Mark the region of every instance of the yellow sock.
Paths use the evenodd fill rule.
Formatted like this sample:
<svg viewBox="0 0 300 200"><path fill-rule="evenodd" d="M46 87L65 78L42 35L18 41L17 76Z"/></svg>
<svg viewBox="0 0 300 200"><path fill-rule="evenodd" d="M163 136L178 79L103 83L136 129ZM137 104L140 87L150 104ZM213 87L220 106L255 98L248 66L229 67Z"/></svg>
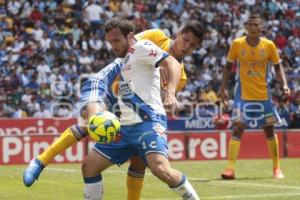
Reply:
<svg viewBox="0 0 300 200"><path fill-rule="evenodd" d="M142 187L143 187L144 179L145 178L132 177L134 176L127 175L127 200L140 200Z"/></svg>
<svg viewBox="0 0 300 200"><path fill-rule="evenodd" d="M228 163L227 168L230 169L235 169L235 165L238 155L240 148L240 141L238 140L230 139L229 145L228 156Z"/></svg>
<svg viewBox="0 0 300 200"><path fill-rule="evenodd" d="M82 137L79 139L77 139L79 134L78 133L78 129L76 132L76 127L74 126L70 126L72 127L67 128L54 143L51 144L43 153L38 156L38 158L42 163L45 166L57 155L61 153L69 147L77 143ZM76 138L75 136L76 134Z"/></svg>
<svg viewBox="0 0 300 200"><path fill-rule="evenodd" d="M267 140L267 144L269 152L271 156L273 163L273 168L278 168L280 167L279 160L279 153L278 140L276 135L275 137Z"/></svg>

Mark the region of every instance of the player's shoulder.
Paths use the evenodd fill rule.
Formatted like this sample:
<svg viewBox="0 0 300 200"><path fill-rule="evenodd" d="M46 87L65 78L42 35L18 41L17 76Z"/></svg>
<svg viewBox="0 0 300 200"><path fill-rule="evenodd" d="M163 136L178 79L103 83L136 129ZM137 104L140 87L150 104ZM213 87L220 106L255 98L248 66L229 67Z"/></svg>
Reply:
<svg viewBox="0 0 300 200"><path fill-rule="evenodd" d="M143 40L139 40L134 44L134 48L146 48L156 46L156 44L150 40L146 39L141 39Z"/></svg>
<svg viewBox="0 0 300 200"><path fill-rule="evenodd" d="M162 30L158 29L151 29L144 31L135 35L135 36L138 40L147 39L151 39L149 40L156 38L168 38Z"/></svg>
<svg viewBox="0 0 300 200"><path fill-rule="evenodd" d="M232 42L232 44L241 44L245 42L246 40L246 36L242 36L242 37L235 38Z"/></svg>
<svg viewBox="0 0 300 200"><path fill-rule="evenodd" d="M267 45L274 45L274 42L271 40L265 37L261 37L260 40L261 38L261 42Z"/></svg>
<svg viewBox="0 0 300 200"><path fill-rule="evenodd" d="M109 76L113 78L119 74L121 68L121 64L122 60L121 58L118 58L116 59L111 63L102 69L96 74L96 78L99 79L103 79L108 77L106 76Z"/></svg>

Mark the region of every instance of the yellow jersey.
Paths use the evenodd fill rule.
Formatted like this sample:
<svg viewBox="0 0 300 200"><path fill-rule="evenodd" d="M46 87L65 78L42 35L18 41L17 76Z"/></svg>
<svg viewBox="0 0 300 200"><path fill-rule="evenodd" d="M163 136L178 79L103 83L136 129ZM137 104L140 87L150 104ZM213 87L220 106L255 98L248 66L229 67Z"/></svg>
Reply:
<svg viewBox="0 0 300 200"><path fill-rule="evenodd" d="M236 97L245 100L257 101L261 101L268 100L270 97L269 93L270 75L270 64L279 64L280 60L277 51L276 47L272 41L265 38L261 38L257 46L255 47L250 46L246 41L246 36L235 39L232 43L229 52L227 56L227 61L232 63L237 62L237 74L236 78L237 80Z"/></svg>
<svg viewBox="0 0 300 200"><path fill-rule="evenodd" d="M147 30L135 35L135 38L138 40L146 39L151 41L154 43L163 50L167 52L171 51L170 50L170 46L172 41L169 37L166 36L164 32L158 29L150 29L152 30ZM181 65L181 77L180 81L177 86L177 91L179 91L183 89L186 84L187 78L187 77L185 72L183 62Z"/></svg>

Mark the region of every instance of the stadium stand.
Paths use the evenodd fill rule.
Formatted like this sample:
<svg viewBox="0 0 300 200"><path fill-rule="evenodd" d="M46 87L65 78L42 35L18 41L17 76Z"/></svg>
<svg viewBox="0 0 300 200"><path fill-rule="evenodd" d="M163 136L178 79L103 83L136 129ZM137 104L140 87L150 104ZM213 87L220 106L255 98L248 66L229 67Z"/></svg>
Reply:
<svg viewBox="0 0 300 200"><path fill-rule="evenodd" d="M78 115L77 104L80 94L80 84L83 78L87 75L98 71L114 59L109 46L104 39L103 26L107 20L117 15L125 17L134 21L138 31L154 28L161 28L168 36L174 36L181 24L190 19L197 19L204 23L208 29L201 48L185 59L185 68L189 78L187 86L178 94L180 103L180 115L187 115L194 110L185 104L195 105L199 102L215 102L216 94L222 78L222 69L226 61L225 57L230 44L233 39L244 34L243 26L251 10L259 11L264 20L264 35L275 42L279 50L292 94L289 98L282 97L279 83L273 82L272 87L273 100L277 107L281 116L287 119L290 128L300 128L300 6L300 2L296 0L285 1L281 0L260 1L246 0L242 1L218 0L211 1L207 0L151 0L147 1L137 0L116 1L112 0L63 0L49 1L33 0L29 1L21 0L14 0L8 1L0 0L0 117L18 118L27 117L73 117ZM234 81L234 76L232 76L231 87Z"/></svg>

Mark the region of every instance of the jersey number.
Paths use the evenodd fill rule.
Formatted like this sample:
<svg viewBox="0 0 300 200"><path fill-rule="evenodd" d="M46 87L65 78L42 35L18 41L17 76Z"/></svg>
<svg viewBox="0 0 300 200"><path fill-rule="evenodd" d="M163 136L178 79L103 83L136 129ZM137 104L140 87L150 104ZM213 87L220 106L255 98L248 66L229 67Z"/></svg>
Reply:
<svg viewBox="0 0 300 200"><path fill-rule="evenodd" d="M157 148L157 144L156 141L153 141L147 146L152 149L156 149ZM144 149L148 148L147 147L145 142L142 143L143 149Z"/></svg>

